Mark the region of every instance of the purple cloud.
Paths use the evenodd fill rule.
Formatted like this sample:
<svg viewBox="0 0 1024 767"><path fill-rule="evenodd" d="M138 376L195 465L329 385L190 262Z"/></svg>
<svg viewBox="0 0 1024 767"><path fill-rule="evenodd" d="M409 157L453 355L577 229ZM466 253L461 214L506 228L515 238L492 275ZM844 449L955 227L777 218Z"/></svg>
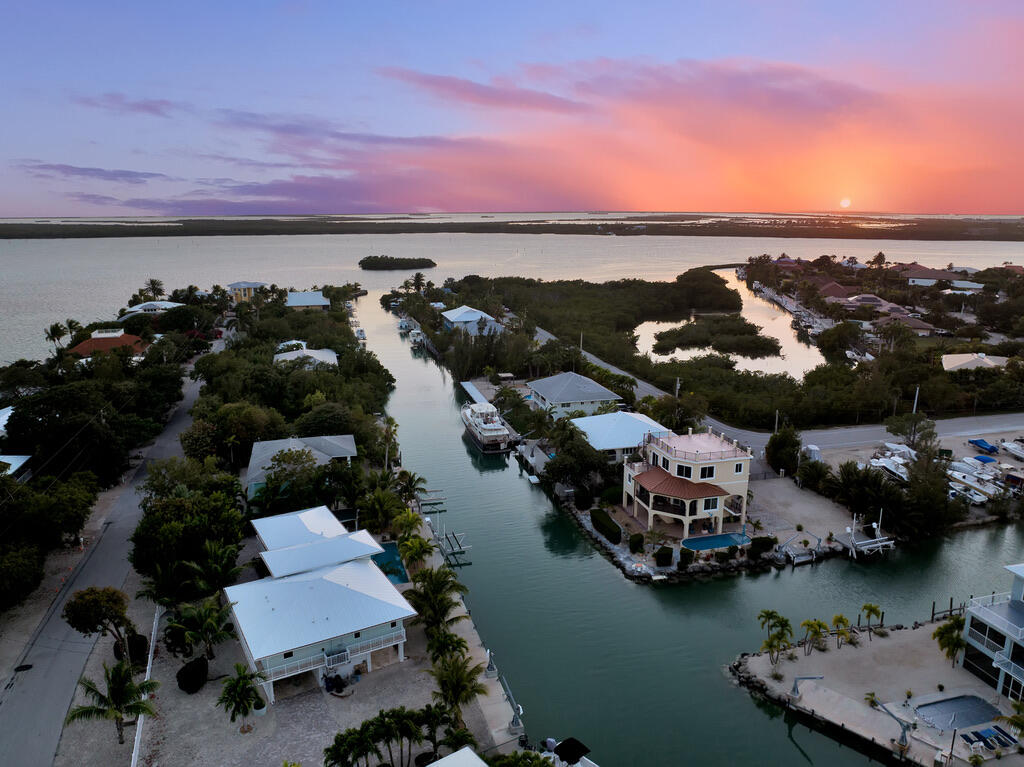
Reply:
<svg viewBox="0 0 1024 767"><path fill-rule="evenodd" d="M543 91L528 89L505 83L490 85L452 76L436 75L398 67L386 67L376 70L381 75L416 87L446 101L454 101L480 106L572 114L591 111L589 105Z"/></svg>
<svg viewBox="0 0 1024 767"><path fill-rule="evenodd" d="M162 179L171 180L170 176L162 173L133 171L131 170L76 166L64 164L48 163L27 160L15 163L15 166L35 177L44 178L82 178L130 184L144 184L151 180Z"/></svg>
<svg viewBox="0 0 1024 767"><path fill-rule="evenodd" d="M89 107L122 114L129 113L142 114L159 117L168 118L176 111L186 111L190 109L189 104L162 99L132 99L121 93L109 92L98 96L76 96L72 99L77 103Z"/></svg>

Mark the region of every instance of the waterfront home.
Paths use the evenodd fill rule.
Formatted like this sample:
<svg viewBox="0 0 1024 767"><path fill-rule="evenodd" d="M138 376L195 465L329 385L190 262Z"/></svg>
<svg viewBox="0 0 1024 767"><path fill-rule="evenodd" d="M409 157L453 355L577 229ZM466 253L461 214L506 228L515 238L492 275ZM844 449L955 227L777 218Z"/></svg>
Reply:
<svg viewBox="0 0 1024 767"><path fill-rule="evenodd" d="M131 317L137 316L141 314L154 315L163 313L171 309L178 308L186 305L185 304L171 301L149 301L134 305L122 310L118 318L118 322L122 322Z"/></svg>
<svg viewBox="0 0 1024 767"><path fill-rule="evenodd" d="M246 301L251 301L258 289L267 287L267 283L248 281L241 281L228 284L227 288L231 295L235 303Z"/></svg>
<svg viewBox="0 0 1024 767"><path fill-rule="evenodd" d="M556 419L575 411L581 411L587 415L592 415L603 406L612 403L616 403L622 399L620 396L593 380L573 372L564 372L559 374L527 383L528 387L531 391L531 403L536 407L542 409L551 408Z"/></svg>
<svg viewBox="0 0 1024 767"><path fill-rule="evenodd" d="M974 353L952 354L942 355L941 359L944 371L953 372L980 369L1004 368L1008 361L1009 357L988 355L984 353L976 352Z"/></svg>
<svg viewBox="0 0 1024 767"><path fill-rule="evenodd" d="M273 356L273 363L282 363L291 362L297 360L305 360L306 367L312 368L319 364L337 366L338 362L338 355L332 349L307 349L304 344L301 348L294 348L288 351L278 353Z"/></svg>
<svg viewBox="0 0 1024 767"><path fill-rule="evenodd" d="M651 433L666 434L670 431L657 422L643 414L630 412L615 412L572 419L571 423L581 430L590 445L596 450L605 454L610 463L620 463L634 453L642 450L647 435Z"/></svg>
<svg viewBox="0 0 1024 767"><path fill-rule="evenodd" d="M466 305L458 307L441 313L443 326L447 330L461 330L471 336L499 334L503 331L503 327L495 318L484 312Z"/></svg>
<svg viewBox="0 0 1024 767"><path fill-rule="evenodd" d="M641 452L643 461L624 464L623 506L627 513L639 520L650 530L657 522L664 523L666 532L683 539L706 533L721 534L726 517L745 526L748 482L751 454L732 440L710 432L694 434L691 428L687 435L667 434L648 434Z"/></svg>
<svg viewBox="0 0 1024 767"><path fill-rule="evenodd" d="M324 296L321 291L293 291L288 293L286 303L286 307L302 311L328 311L331 306L330 299Z"/></svg>
<svg viewBox="0 0 1024 767"><path fill-rule="evenodd" d="M28 464L32 457L28 455L8 455L0 454L0 476L10 476L17 481L21 483L27 482L31 477L31 471Z"/></svg>
<svg viewBox="0 0 1024 767"><path fill-rule="evenodd" d="M963 275L951 271L928 268L915 263L909 264L899 264L893 267L907 283L908 286L930 287L941 281L949 282L954 289L977 292L984 288L983 284L970 281L963 279Z"/></svg>
<svg viewBox="0 0 1024 767"><path fill-rule="evenodd" d="M936 329L934 326L918 318L897 316L888 316L875 321L873 324L874 329L878 330L892 324L900 324L906 327L917 336L922 337L932 336Z"/></svg>
<svg viewBox="0 0 1024 767"><path fill-rule="evenodd" d="M114 329L100 329L92 331L90 338L68 349L68 353L87 358L96 353L104 353L115 349L128 347L135 356L141 355L149 344L139 336L127 333L121 328Z"/></svg>
<svg viewBox="0 0 1024 767"><path fill-rule="evenodd" d="M311 671L322 684L324 676L337 674L346 677L356 671L371 673L375 664L405 660L405 621L417 614L370 557L384 551L365 529L349 533L324 506L252 521L266 549L259 554L270 576L224 589L242 649L251 670L261 672L265 680L261 685L268 701L274 703L274 682Z"/></svg>
<svg viewBox="0 0 1024 767"><path fill-rule="evenodd" d="M293 450L308 451L317 465L325 465L333 461L344 461L348 464L358 453L353 435L333 435L312 437L292 437L283 439L254 442L245 480L248 499L253 499L261 488L266 487L266 475L270 469L273 458L280 452Z"/></svg>
<svg viewBox="0 0 1024 767"><path fill-rule="evenodd" d="M1024 699L1024 564L1014 564L1005 567L1014 577L1010 592L972 598L968 604L964 632L967 646L960 664L965 669L1008 698L1019 701Z"/></svg>

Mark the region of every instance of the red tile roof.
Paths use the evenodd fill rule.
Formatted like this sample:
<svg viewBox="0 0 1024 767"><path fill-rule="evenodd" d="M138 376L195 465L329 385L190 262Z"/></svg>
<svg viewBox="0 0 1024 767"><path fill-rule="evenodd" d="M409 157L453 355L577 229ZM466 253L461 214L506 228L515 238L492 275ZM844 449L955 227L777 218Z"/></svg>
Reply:
<svg viewBox="0 0 1024 767"><path fill-rule="evenodd" d="M716 484L705 482L694 482L690 480L672 475L660 468L653 468L635 475L635 480L643 487L652 493L688 500L731 495Z"/></svg>
<svg viewBox="0 0 1024 767"><path fill-rule="evenodd" d="M69 353L78 355L84 358L90 357L95 352L106 352L116 348L125 347L132 347L132 351L136 354L141 354L148 345L141 337L130 334L124 334L119 336L90 338L69 349Z"/></svg>

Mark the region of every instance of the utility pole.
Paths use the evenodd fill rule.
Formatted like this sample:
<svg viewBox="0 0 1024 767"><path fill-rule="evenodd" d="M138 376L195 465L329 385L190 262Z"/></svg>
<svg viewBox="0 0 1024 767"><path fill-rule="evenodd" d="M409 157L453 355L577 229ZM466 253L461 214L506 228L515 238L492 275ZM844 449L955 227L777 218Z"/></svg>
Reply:
<svg viewBox="0 0 1024 767"><path fill-rule="evenodd" d="M779 413L778 409L776 409L775 414L775 424L774 426L773 433L776 433L778 429L778 423Z"/></svg>
<svg viewBox="0 0 1024 767"><path fill-rule="evenodd" d="M912 414L916 414L916 411L918 402L918 398L920 387L919 385L916 387L913 407Z"/></svg>
<svg viewBox="0 0 1024 767"><path fill-rule="evenodd" d="M677 375L675 383L675 397L677 400L679 396L680 380L680 379Z"/></svg>

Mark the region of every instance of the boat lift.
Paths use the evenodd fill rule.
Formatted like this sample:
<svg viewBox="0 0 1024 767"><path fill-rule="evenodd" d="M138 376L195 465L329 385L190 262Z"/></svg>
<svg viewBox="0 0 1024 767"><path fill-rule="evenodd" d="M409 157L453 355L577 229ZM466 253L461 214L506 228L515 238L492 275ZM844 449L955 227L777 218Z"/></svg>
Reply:
<svg viewBox="0 0 1024 767"><path fill-rule="evenodd" d="M439 531L430 524L434 544L444 559L447 565L455 568L473 564L463 558L472 547L464 544L465 533L448 532L443 526Z"/></svg>
<svg viewBox="0 0 1024 767"><path fill-rule="evenodd" d="M852 526L845 529L849 537L849 549L851 558L856 559L858 553L869 555L895 549L895 539L881 535L881 526L882 512L880 510L879 521L870 524L875 537L867 537L861 530L867 526L862 523L858 525L858 518L855 514Z"/></svg>

